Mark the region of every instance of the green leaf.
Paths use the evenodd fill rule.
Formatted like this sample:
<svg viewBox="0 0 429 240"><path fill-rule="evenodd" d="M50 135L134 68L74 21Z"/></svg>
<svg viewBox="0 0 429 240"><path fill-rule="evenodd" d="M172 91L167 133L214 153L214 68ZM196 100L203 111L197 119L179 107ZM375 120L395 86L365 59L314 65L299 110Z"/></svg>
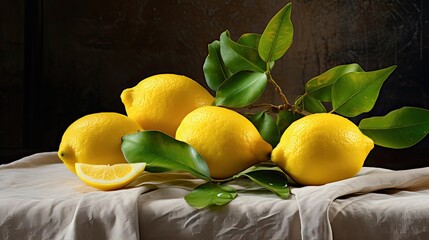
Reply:
<svg viewBox="0 0 429 240"><path fill-rule="evenodd" d="M143 131L136 133L123 136L121 147L123 153L127 161L131 163L144 162L147 164L145 170L149 172L182 171L188 172L201 179L210 180L210 175L208 167L205 161L197 151L189 145L183 142L177 140L159 131Z"/></svg>
<svg viewBox="0 0 429 240"><path fill-rule="evenodd" d="M341 65L334 67L323 73L309 80L305 85L305 90L308 95L318 100L326 102L331 102L331 89L333 84L343 75L347 73L354 72L362 72L364 71L359 64L353 63L346 65Z"/></svg>
<svg viewBox="0 0 429 240"><path fill-rule="evenodd" d="M265 73L245 72L238 72L229 78L221 85L219 87L215 98L214 105L219 106L233 107L238 108L247 106L253 103L258 100L263 93L266 87L267 83L267 77Z"/></svg>
<svg viewBox="0 0 429 240"><path fill-rule="evenodd" d="M281 198L286 199L290 197L290 189L288 183L287 177L283 171L277 166L271 167L261 166L255 165L244 171L236 177L242 176L246 176L254 182L267 189L271 191Z"/></svg>
<svg viewBox="0 0 429 240"><path fill-rule="evenodd" d="M377 145L389 148L399 149L411 147L423 139L429 132L429 110L415 107L403 107L389 113L385 116L362 119L359 124L359 128L364 134L372 139Z"/></svg>
<svg viewBox="0 0 429 240"><path fill-rule="evenodd" d="M374 106L379 94L379 92L384 82L397 66L392 66L384 69L368 72L351 72L343 75L332 85L332 101L333 111L347 117L354 117L362 113L370 111Z"/></svg>
<svg viewBox="0 0 429 240"><path fill-rule="evenodd" d="M291 3L289 3L284 7L270 20L265 29L261 37L258 49L259 54L263 60L267 63L274 61L280 58L284 55L291 45L293 40L293 26L290 18L291 14Z"/></svg>
<svg viewBox="0 0 429 240"><path fill-rule="evenodd" d="M302 117L303 117L303 115L296 113L292 111L286 110L281 110L277 115L276 123L278 126L280 132L282 135L284 131L295 121Z"/></svg>
<svg viewBox="0 0 429 240"><path fill-rule="evenodd" d="M261 34L251 33L246 33L241 36L237 42L242 45L257 49L258 47L261 36Z"/></svg>
<svg viewBox="0 0 429 240"><path fill-rule="evenodd" d="M232 201L237 195L236 191L233 187L226 185L222 185L215 183L209 182L196 187L195 189L185 196L185 200L186 200L188 204L198 209L199 209L215 205L220 206L225 205Z"/></svg>
<svg viewBox="0 0 429 240"><path fill-rule="evenodd" d="M257 50L258 48L261 36L261 34L251 33L246 33L241 36L237 42L240 44L253 48ZM274 61L273 61L269 63L269 69L271 70L274 66L275 65Z"/></svg>
<svg viewBox="0 0 429 240"><path fill-rule="evenodd" d="M280 139L280 134L279 129L275 121L270 115L265 112L260 112L253 115L250 120L258 130L263 139L267 142L274 148L278 143Z"/></svg>
<svg viewBox="0 0 429 240"><path fill-rule="evenodd" d="M229 32L226 31L221 34L220 39L220 49L222 58L226 66L234 73L247 70L249 71L260 72L262 73L265 72L266 64L259 56L257 49L234 42L229 36Z"/></svg>
<svg viewBox="0 0 429 240"><path fill-rule="evenodd" d="M326 112L326 108L325 107L320 100L317 100L308 95L303 95L303 96L298 98L296 104L298 106L306 111L310 113L321 113Z"/></svg>
<svg viewBox="0 0 429 240"><path fill-rule="evenodd" d="M206 81L208 85L212 90L216 91L221 84L230 76L231 76L231 72L227 69L222 59L220 51L220 42L216 40L212 42L212 43L208 45L208 55L205 60L203 67L204 74Z"/></svg>

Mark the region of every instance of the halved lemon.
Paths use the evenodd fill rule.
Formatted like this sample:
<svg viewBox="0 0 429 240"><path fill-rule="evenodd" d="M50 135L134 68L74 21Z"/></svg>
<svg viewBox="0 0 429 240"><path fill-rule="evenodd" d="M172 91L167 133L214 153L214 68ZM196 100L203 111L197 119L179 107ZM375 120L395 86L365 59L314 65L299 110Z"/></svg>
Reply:
<svg viewBox="0 0 429 240"><path fill-rule="evenodd" d="M76 174L82 181L95 188L103 190L113 190L123 188L137 178L144 170L146 166L146 163L129 163L109 165L96 165L92 164L76 163L75 166Z"/></svg>

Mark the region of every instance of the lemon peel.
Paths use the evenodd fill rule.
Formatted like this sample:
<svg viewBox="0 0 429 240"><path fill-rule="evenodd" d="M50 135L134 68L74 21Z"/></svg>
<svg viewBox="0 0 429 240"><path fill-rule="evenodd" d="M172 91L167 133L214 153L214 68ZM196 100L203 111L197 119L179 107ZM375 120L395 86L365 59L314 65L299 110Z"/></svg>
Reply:
<svg viewBox="0 0 429 240"><path fill-rule="evenodd" d="M335 181L341 180L355 176L362 167L367 156L374 146L374 142L362 133L356 125L348 119L338 115L329 113L318 113L306 116L292 123L283 134L279 143L274 149L271 156L272 161L281 167L296 182L303 185L320 185Z"/></svg>

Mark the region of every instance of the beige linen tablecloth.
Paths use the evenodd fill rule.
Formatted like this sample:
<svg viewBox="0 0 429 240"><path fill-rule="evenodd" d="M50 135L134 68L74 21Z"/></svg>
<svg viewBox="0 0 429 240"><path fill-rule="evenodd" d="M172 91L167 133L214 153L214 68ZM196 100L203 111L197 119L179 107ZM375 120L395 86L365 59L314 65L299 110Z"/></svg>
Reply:
<svg viewBox="0 0 429 240"><path fill-rule="evenodd" d="M356 177L322 186L294 188L292 198L283 201L264 189L245 179L234 182L239 194L237 198L226 206L197 210L187 205L183 198L191 189L203 182L187 174L173 173L145 174L125 189L108 192L99 191L86 185L65 167L57 157L55 152L32 155L12 163L0 166L0 239L181 239L367 239L429 239L429 168L400 171L395 171L373 168L364 168Z"/></svg>

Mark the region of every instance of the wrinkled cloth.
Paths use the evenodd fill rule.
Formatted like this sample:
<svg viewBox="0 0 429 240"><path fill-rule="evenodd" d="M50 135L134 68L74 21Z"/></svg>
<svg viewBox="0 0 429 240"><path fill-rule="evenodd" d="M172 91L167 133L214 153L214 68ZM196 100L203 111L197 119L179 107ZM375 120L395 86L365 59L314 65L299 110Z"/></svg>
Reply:
<svg viewBox="0 0 429 240"><path fill-rule="evenodd" d="M320 186L311 186L294 189L299 208L302 229L301 233L303 239L333 239L333 236L341 236L341 239L361 239L370 234L376 236L380 239L429 239L429 168L398 171L391 171L379 169L364 168L356 177ZM333 219L341 214L341 221L334 221L338 234L333 233L330 221L330 213ZM359 216L370 221L360 221L353 224L350 220ZM348 216L342 211L347 207L356 216ZM349 233L345 234L345 229L349 229ZM384 238L380 237L382 234L388 235ZM338 200L341 196L347 198ZM330 206L336 201L333 208Z"/></svg>
<svg viewBox="0 0 429 240"><path fill-rule="evenodd" d="M212 239L395 239L429 239L429 168L395 171L377 168L363 168L356 177L320 186L310 186L291 189L293 194L288 200L283 200L268 191L246 179L240 179L231 183L238 191L238 197L226 206L197 210L188 205L183 198L192 189L204 182L188 174L178 173L144 174L124 189L113 191L100 191L86 185L59 160L55 152L32 155L8 164L0 165L0 239Z"/></svg>

